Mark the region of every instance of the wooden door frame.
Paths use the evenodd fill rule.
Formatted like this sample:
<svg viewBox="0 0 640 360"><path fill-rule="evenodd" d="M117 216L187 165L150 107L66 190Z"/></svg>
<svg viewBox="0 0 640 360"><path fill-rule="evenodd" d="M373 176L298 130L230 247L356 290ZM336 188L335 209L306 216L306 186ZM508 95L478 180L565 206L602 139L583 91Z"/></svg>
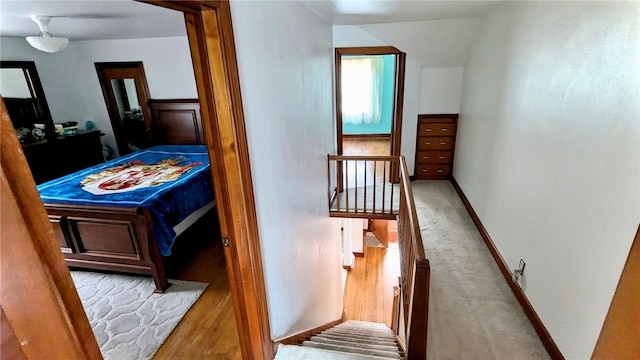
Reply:
<svg viewBox="0 0 640 360"><path fill-rule="evenodd" d="M395 68L394 100L393 105L393 115L391 131L391 156L400 156L401 152L401 141L404 89L406 58L406 54L393 46L380 46L378 47L341 47L335 48L335 69L336 123L337 155L343 155L342 107L341 90L341 57L347 55L396 55ZM392 181L396 184L399 180L399 169L395 167L391 169ZM342 169L340 165L337 170L337 179L342 179ZM339 181L337 185L339 191L342 191L342 185Z"/></svg>
<svg viewBox="0 0 640 360"><path fill-rule="evenodd" d="M245 359L273 359L274 345L271 339L248 150L229 1L202 1L141 1L184 12L211 166L222 236L229 239L229 246L224 248L242 354ZM1 121L0 147L2 191L2 309L28 358L100 359L101 355L66 265L7 112L3 103L0 107ZM41 323L33 319L41 319L56 329L51 341L43 340ZM38 314L48 314L42 317L31 317L36 309ZM6 226L8 221L15 222L16 226Z"/></svg>
<svg viewBox="0 0 640 360"><path fill-rule="evenodd" d="M123 119L120 116L113 88L110 83L111 78L105 74L106 71L114 69L137 72L139 76L133 76L136 86L136 93L142 112L147 134L147 140L153 142L154 138L154 134L151 128L151 114L148 103L151 98L142 60L134 62L98 62L94 63L103 95L106 104L119 153L121 157L131 152L128 146L128 138L126 133Z"/></svg>

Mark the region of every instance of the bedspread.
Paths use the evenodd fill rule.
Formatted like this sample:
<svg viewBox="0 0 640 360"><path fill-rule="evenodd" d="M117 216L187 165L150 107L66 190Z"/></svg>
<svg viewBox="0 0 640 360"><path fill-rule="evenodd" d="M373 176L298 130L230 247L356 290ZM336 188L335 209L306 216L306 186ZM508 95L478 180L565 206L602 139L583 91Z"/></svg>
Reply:
<svg viewBox="0 0 640 360"><path fill-rule="evenodd" d="M39 185L38 189L43 202L50 203L123 207L146 207L152 219L154 234L160 251L163 256L169 256L176 236L173 227L193 212L214 200L214 196L206 145L162 145L138 151Z"/></svg>

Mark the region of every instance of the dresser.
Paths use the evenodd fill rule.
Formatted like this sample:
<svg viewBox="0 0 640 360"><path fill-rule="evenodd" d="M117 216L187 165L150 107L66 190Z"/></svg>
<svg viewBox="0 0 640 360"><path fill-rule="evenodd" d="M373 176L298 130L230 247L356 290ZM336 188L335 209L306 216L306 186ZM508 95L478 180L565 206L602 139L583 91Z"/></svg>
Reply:
<svg viewBox="0 0 640 360"><path fill-rule="evenodd" d="M23 144L23 150L36 184L42 183L100 163L104 161L99 129L89 131L79 131L77 135L67 136L63 138L45 139L32 142L27 144Z"/></svg>
<svg viewBox="0 0 640 360"><path fill-rule="evenodd" d="M418 122L416 151L415 168L415 178L418 180L441 180L450 178L452 169L455 146L455 140L458 114L444 114L430 115L418 115Z"/></svg>

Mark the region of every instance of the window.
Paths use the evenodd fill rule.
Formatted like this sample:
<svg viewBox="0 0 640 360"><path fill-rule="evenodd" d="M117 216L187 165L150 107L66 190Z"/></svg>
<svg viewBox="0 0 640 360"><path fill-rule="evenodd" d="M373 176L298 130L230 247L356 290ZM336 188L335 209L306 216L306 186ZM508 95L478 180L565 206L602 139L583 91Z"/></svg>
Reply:
<svg viewBox="0 0 640 360"><path fill-rule="evenodd" d="M344 123L361 124L376 124L380 122L382 107L382 90L383 68L383 60L382 56L352 56L341 58L341 84L342 106L342 119Z"/></svg>

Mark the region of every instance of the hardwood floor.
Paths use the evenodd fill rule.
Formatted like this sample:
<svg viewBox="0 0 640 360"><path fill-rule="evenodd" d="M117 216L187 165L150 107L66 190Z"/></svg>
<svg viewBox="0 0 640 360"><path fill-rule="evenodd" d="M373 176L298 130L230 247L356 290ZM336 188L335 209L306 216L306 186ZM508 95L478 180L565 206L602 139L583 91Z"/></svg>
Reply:
<svg viewBox="0 0 640 360"><path fill-rule="evenodd" d="M343 139L343 155L356 155L383 156L391 154L391 139L354 139Z"/></svg>
<svg viewBox="0 0 640 360"><path fill-rule="evenodd" d="M227 275L226 266L214 210L206 215L179 238L174 249L174 254L167 262L167 272L170 279L200 281L209 283L205 291L174 330L156 354L153 359L194 359L198 358L217 359L242 359L235 319L233 305Z"/></svg>
<svg viewBox="0 0 640 360"><path fill-rule="evenodd" d="M375 183L384 183L390 174L390 168L384 168L384 162L369 162L358 161L357 164L354 162L349 162L346 168L345 175L346 187L355 187L369 185ZM390 139L343 139L343 155L372 156L386 156L390 154L391 148L391 143ZM364 172L367 172L367 184L364 183Z"/></svg>
<svg viewBox="0 0 640 360"><path fill-rule="evenodd" d="M391 323L393 296L393 286L397 286L400 273L398 247L387 248L364 247L364 257L356 257L354 268L348 272L344 298L344 312L347 320L359 320L383 323L390 327Z"/></svg>

